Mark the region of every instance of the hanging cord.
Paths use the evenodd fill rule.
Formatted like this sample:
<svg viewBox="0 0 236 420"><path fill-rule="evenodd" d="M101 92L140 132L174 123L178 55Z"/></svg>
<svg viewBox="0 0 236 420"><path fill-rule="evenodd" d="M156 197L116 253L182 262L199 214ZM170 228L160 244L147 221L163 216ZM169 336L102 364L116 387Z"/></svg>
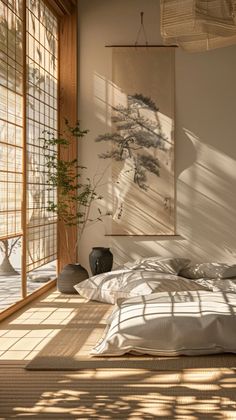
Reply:
<svg viewBox="0 0 236 420"><path fill-rule="evenodd" d="M209 51L210 47L210 41L209 32L207 28L207 43L206 48L207 46L207 51ZM206 4L207 8L207 16L209 12L208 7L208 0L207 0Z"/></svg>
<svg viewBox="0 0 236 420"><path fill-rule="evenodd" d="M144 19L144 12L140 12L140 17L141 21L139 29L136 37L135 46L138 46L138 41L141 34L143 32L144 37L146 46L148 46L148 43L145 29L143 21Z"/></svg>
<svg viewBox="0 0 236 420"><path fill-rule="evenodd" d="M236 23L236 4L235 0L233 2L232 0L231 11L231 15L233 19L234 23Z"/></svg>

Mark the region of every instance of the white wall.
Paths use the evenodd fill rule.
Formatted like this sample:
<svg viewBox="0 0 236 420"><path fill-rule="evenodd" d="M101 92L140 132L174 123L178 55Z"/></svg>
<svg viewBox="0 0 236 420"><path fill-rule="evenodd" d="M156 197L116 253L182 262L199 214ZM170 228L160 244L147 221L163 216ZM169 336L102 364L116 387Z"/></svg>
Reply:
<svg viewBox="0 0 236 420"><path fill-rule="evenodd" d="M236 125L236 46L203 53L188 54L177 48L176 55L176 137L177 231L181 238L159 241L151 237L104 237L105 227L103 223L99 223L86 230L80 245L80 262L88 268L88 255L92 246L110 246L117 264L138 256L155 255L165 256L170 255L188 256L196 261L218 260L232 262L236 260ZM111 77L111 49L105 48L105 44L133 44L140 24L140 12L144 11L144 22L150 45L162 43L159 27L159 0L79 0L79 40L80 44L79 61L80 66L79 117L83 127L90 130L86 140L82 139L79 156L83 164L87 165L89 175L100 171L102 163L97 157L102 145L94 142L96 136L109 130L109 117L105 103L106 99L106 82ZM105 198L106 186L101 190Z"/></svg>

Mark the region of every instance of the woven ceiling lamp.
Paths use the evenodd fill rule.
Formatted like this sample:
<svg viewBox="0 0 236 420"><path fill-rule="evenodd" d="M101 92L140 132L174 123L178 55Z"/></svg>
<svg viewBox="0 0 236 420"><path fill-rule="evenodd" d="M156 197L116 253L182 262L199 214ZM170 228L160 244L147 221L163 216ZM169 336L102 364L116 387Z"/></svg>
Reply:
<svg viewBox="0 0 236 420"><path fill-rule="evenodd" d="M185 50L191 52L198 52L231 45L236 43L236 0L161 0L161 34L165 44L177 44Z"/></svg>

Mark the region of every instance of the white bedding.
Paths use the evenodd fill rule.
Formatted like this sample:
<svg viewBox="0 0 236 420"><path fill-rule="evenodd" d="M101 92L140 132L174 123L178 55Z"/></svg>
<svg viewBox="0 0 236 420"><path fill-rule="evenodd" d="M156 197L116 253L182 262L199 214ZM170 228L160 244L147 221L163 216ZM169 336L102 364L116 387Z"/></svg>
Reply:
<svg viewBox="0 0 236 420"><path fill-rule="evenodd" d="M128 263L121 269L95 276L82 282L75 286L76 290L85 298L114 304L118 302L112 314L107 321L108 325L104 337L92 351L92 355L121 355L128 352L156 355L194 355L224 352L236 352L236 279L230 278L224 278L225 274L233 275L235 266L215 263L193 264L187 259L150 257L141 259L132 263ZM204 278L198 278L204 272ZM186 274L186 277L180 276ZM207 273L209 277L205 278Z"/></svg>
<svg viewBox="0 0 236 420"><path fill-rule="evenodd" d="M199 279L193 280L195 284L204 287L209 290L214 292L218 291L236 293L236 278L223 279L219 278L207 279L209 278L201 278Z"/></svg>
<svg viewBox="0 0 236 420"><path fill-rule="evenodd" d="M194 279L204 278L213 279L225 279L229 278L236 277L236 264L221 263L217 262L199 263L194 263L190 262L182 268L178 274L184 277Z"/></svg>
<svg viewBox="0 0 236 420"><path fill-rule="evenodd" d="M79 294L86 299L115 304L118 298L126 298L145 295L148 295L155 292L172 291L199 290L206 290L206 287L191 280L173 274L165 273L160 273L156 271L132 269L119 269L107 273L103 273L85 280L74 286Z"/></svg>
<svg viewBox="0 0 236 420"><path fill-rule="evenodd" d="M232 293L202 291L171 292L155 293L148 296L142 296L118 302L109 318L105 335L92 351L94 356L118 356L129 352L163 356L182 355L196 355L229 352L236 353L236 294Z"/></svg>
<svg viewBox="0 0 236 420"><path fill-rule="evenodd" d="M178 276L179 272L185 268L190 264L190 260L183 258L178 258L174 257L170 258L150 257L138 260L132 263L128 263L122 268L97 275L85 280L74 286L78 293L83 297L87 299L92 300L115 304L118 298L127 298L137 296L147 295L155 292L170 291L199 290L206 290L205 286L195 283L191 280Z"/></svg>
<svg viewBox="0 0 236 420"><path fill-rule="evenodd" d="M132 262L127 262L124 267L129 268L134 270L141 269L147 271L155 271L159 273L167 273L177 275L179 275L181 271L185 269L191 265L191 260L185 258L173 257L162 258L160 257L155 256L151 257L142 258Z"/></svg>

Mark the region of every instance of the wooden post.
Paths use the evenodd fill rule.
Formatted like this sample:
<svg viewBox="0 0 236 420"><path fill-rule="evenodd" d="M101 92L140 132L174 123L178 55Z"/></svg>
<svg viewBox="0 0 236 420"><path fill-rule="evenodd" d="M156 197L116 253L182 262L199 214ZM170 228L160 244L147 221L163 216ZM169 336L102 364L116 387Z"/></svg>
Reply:
<svg viewBox="0 0 236 420"><path fill-rule="evenodd" d="M78 94L77 90L78 86L78 51L77 32L78 26L77 7L75 3L70 14L64 14L60 21L59 44L59 126L59 132L63 131L65 124L65 118L69 121L70 125L74 125L78 119L78 102L77 98ZM73 255L73 261L70 261L67 255L65 232L65 228L60 221L58 225L58 266L59 272L67 263L75 263L77 260L77 251L76 247L77 237L77 226L67 227L71 251L74 250ZM77 158L78 149L76 144L74 143L69 146L69 160ZM60 158L65 158L62 150L59 150L59 154Z"/></svg>

